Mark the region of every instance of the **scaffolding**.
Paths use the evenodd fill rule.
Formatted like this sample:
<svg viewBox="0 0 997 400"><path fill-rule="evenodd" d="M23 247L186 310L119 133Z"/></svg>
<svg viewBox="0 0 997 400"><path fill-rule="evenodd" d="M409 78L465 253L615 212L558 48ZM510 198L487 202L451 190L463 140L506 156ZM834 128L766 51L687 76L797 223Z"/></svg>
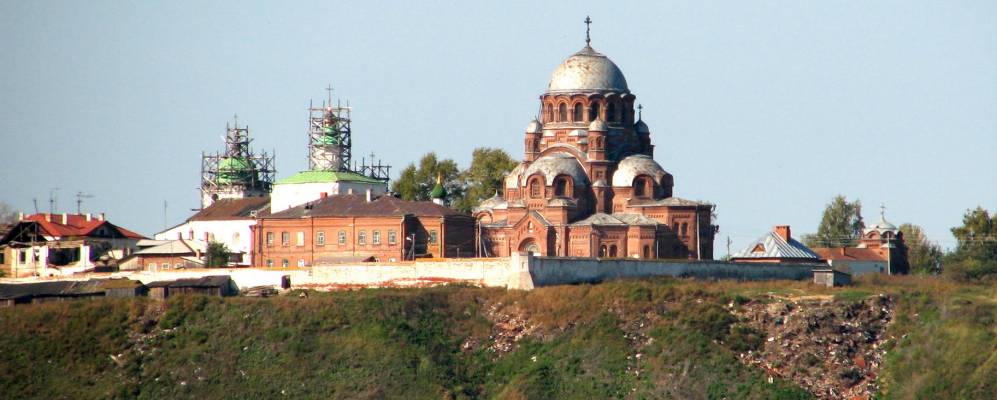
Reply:
<svg viewBox="0 0 997 400"><path fill-rule="evenodd" d="M373 153L369 160L362 157L359 164L352 159L352 151L351 108L348 101L345 107L338 101L333 106L332 95L332 86L325 88L329 93L328 98L319 107L315 107L314 103L310 102L309 109L308 147L309 151L309 169L315 171L351 172L384 181L388 181L391 166L383 164L380 159L375 161Z"/></svg>
<svg viewBox="0 0 997 400"><path fill-rule="evenodd" d="M232 125L226 123L225 148L224 153L202 154L201 179L202 209L222 198L238 198L268 196L276 176L274 155L263 151L254 154L250 148L249 126L240 127L236 116Z"/></svg>

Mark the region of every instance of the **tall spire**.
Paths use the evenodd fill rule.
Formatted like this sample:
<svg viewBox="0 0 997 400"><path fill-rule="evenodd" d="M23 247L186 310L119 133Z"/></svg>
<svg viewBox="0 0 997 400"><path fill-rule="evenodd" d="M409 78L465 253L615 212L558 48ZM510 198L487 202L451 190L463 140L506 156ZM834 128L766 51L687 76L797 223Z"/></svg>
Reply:
<svg viewBox="0 0 997 400"><path fill-rule="evenodd" d="M592 22L592 21L589 16L586 16L586 18L584 22L586 25L586 46L590 46L590 26Z"/></svg>

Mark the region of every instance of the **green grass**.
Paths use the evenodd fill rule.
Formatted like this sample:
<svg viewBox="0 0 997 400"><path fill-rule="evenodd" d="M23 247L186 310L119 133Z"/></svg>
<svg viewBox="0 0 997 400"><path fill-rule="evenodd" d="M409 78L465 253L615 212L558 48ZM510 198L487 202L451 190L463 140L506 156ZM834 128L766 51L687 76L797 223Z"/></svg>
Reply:
<svg viewBox="0 0 997 400"><path fill-rule="evenodd" d="M745 327L725 311L726 307L778 296L832 296L838 301L852 301L885 292L896 297L897 310L891 334L906 338L892 342L881 374L882 398L994 398L997 369L994 288L929 279L862 280L848 289L829 289L798 282L702 282L665 279L544 288L528 292L456 287L410 290L363 290L261 299L180 297L161 304L143 299L123 300L111 299L43 304L0 310L0 398L368 398L447 399L470 398L525 399L563 398L692 399L797 399L813 397L791 382L770 378L761 370L740 364L735 353L760 347L765 334ZM523 317L535 332L519 341L511 352L499 355L487 349L494 327L486 312L491 309ZM152 338L135 347L136 334ZM125 354L116 363L110 355Z"/></svg>

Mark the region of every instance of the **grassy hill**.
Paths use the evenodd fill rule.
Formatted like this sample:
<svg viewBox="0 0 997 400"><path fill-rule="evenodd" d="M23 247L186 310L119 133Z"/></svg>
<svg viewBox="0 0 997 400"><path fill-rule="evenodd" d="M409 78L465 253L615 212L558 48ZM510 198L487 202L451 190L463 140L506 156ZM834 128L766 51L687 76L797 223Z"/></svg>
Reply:
<svg viewBox="0 0 997 400"><path fill-rule="evenodd" d="M960 285L937 279L910 278L862 282L848 289L823 289L801 282L701 282L668 279L543 288L529 292L460 287L407 290L386 289L285 296L271 299L182 297L161 304L147 299L82 301L0 309L0 398L463 398L802 399L871 391L880 398L993 398L997 390L997 342L995 328L997 292L993 287Z"/></svg>

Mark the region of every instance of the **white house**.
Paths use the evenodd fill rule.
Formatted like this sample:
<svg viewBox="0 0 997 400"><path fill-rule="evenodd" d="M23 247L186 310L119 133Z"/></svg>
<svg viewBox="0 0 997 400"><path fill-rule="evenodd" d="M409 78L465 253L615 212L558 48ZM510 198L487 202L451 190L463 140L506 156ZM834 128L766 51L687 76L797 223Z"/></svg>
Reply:
<svg viewBox="0 0 997 400"><path fill-rule="evenodd" d="M257 213L267 212L271 199L267 197L249 197L237 199L220 199L191 217L185 222L154 235L156 240L173 240L178 239L212 241L223 243L227 246L231 253L240 255L238 265L251 265L252 235L251 227L256 224Z"/></svg>

